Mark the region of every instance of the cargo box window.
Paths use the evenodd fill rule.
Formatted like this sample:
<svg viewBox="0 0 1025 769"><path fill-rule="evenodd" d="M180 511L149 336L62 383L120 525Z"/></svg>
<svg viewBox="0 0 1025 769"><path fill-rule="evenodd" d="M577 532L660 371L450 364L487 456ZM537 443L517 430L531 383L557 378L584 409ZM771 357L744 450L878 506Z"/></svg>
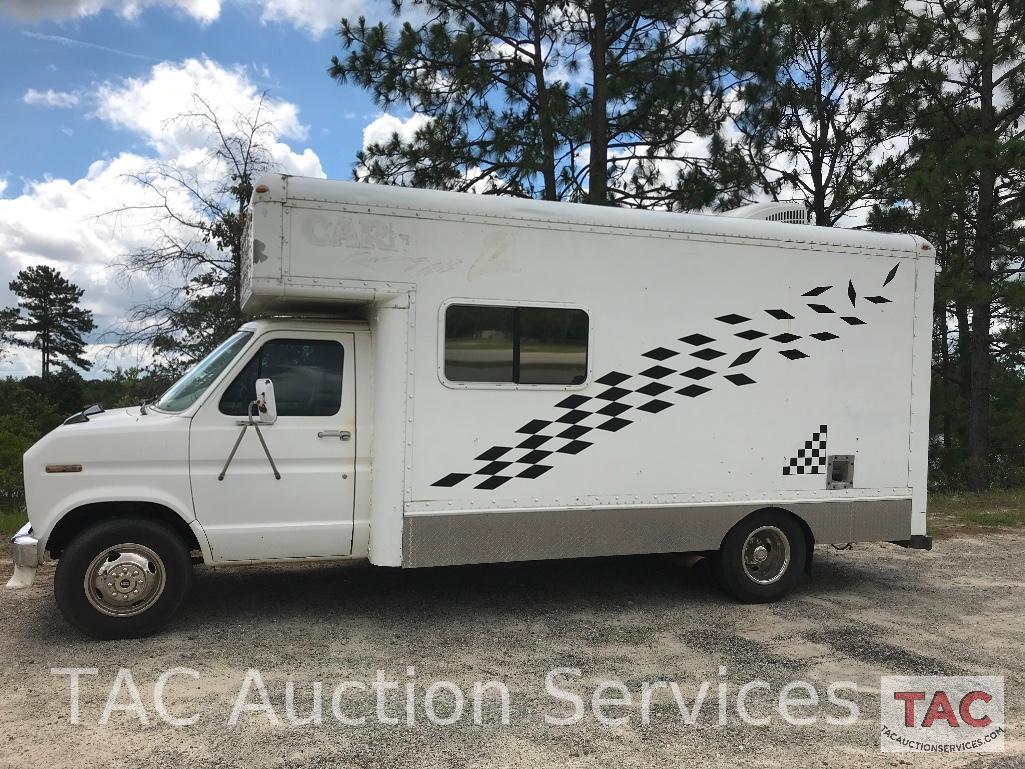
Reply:
<svg viewBox="0 0 1025 769"><path fill-rule="evenodd" d="M586 312L578 309L542 307L511 307L456 304L447 307L445 315L445 378L453 382L467 382L566 385L580 384L586 381L589 319Z"/></svg>
<svg viewBox="0 0 1025 769"><path fill-rule="evenodd" d="M344 347L336 341L276 339L265 343L222 395L219 406L222 413L234 416L245 416L249 404L255 396L256 379L269 378L273 382L278 413L280 417L299 416L330 416L338 413L341 402Z"/></svg>

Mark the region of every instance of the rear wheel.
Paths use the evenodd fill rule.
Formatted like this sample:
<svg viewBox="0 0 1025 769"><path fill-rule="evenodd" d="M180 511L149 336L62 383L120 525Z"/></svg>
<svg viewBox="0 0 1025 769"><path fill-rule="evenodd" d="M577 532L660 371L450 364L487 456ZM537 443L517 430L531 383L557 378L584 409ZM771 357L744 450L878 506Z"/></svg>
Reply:
<svg viewBox="0 0 1025 769"><path fill-rule="evenodd" d="M716 571L720 584L738 600L748 603L770 602L779 599L795 586L804 570L806 561L806 539L800 524L790 515L781 511L766 510L753 514L736 525L724 539L716 561Z"/></svg>
<svg viewBox="0 0 1025 769"><path fill-rule="evenodd" d="M150 520L127 518L102 521L86 529L68 544L58 562L54 583L55 597L59 608L67 620L86 634L101 639L131 638L149 635L167 623L182 605L191 585L192 567L188 549L177 534L164 524Z"/></svg>

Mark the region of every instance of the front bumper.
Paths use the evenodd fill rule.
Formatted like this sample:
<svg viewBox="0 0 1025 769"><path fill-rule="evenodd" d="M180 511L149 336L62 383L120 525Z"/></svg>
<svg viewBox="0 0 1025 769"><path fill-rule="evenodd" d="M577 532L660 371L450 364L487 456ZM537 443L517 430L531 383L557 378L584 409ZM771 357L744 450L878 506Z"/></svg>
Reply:
<svg viewBox="0 0 1025 769"><path fill-rule="evenodd" d="M14 565L30 568L36 568L40 563L38 541L32 534L31 524L26 523L11 540Z"/></svg>
<svg viewBox="0 0 1025 769"><path fill-rule="evenodd" d="M39 546L38 539L33 536L31 524L26 524L11 540L12 554L14 565L14 572L7 584L7 588L16 589L28 587L33 585L36 569L40 565Z"/></svg>

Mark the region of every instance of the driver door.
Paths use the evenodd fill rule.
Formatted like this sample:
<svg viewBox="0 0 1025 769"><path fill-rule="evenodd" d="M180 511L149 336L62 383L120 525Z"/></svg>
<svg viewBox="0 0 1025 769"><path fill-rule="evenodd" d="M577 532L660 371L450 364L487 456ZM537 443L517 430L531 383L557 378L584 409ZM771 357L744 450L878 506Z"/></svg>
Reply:
<svg viewBox="0 0 1025 769"><path fill-rule="evenodd" d="M354 341L351 333L277 331L262 335L250 356L240 361L193 417L190 432L190 469L196 515L207 535L215 561L338 556L351 555L354 511L355 413ZM272 379L279 414L275 423L259 427L281 476L276 479L253 426L249 426L222 480L218 480L255 396L256 379Z"/></svg>

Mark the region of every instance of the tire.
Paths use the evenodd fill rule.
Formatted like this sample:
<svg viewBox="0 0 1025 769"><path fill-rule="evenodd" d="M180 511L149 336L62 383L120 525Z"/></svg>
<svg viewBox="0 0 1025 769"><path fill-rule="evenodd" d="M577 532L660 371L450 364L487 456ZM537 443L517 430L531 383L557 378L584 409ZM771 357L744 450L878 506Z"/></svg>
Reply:
<svg viewBox="0 0 1025 769"><path fill-rule="evenodd" d="M55 598L61 612L67 621L87 635L104 640L142 637L155 633L178 612L191 587L192 565L188 548L177 533L163 523L142 518L118 518L98 522L84 530L69 543L58 561L54 581Z"/></svg>
<svg viewBox="0 0 1025 769"><path fill-rule="evenodd" d="M750 515L735 526L725 537L715 560L715 572L720 585L737 600L744 603L764 603L780 599L795 586L803 574L807 560L806 539L803 529L794 517L783 511L765 510ZM745 566L745 549L747 557Z"/></svg>

